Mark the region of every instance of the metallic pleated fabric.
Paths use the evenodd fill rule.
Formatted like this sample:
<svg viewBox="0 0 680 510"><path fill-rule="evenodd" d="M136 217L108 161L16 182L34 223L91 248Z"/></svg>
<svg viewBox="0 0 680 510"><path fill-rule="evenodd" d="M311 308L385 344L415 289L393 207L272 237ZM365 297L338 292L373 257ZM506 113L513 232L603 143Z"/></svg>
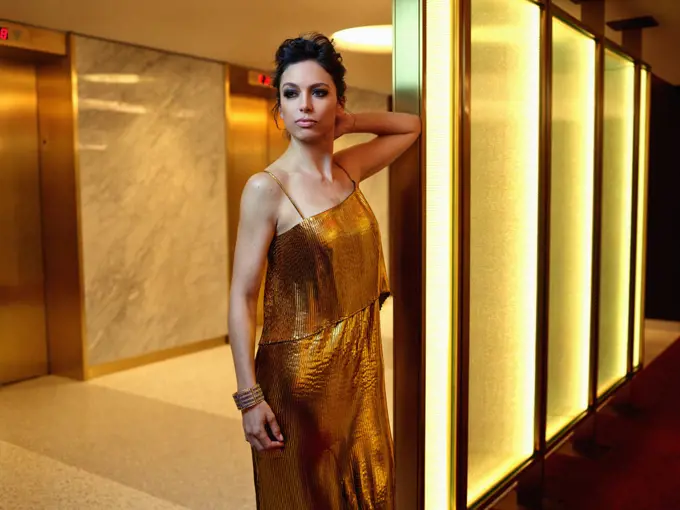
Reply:
<svg viewBox="0 0 680 510"><path fill-rule="evenodd" d="M285 446L282 450L259 453L252 451L258 510L297 510L394 509L393 447L387 408L380 326L380 307L389 293L378 224L363 194L355 184L355 190L344 202L320 214L304 218L300 224L275 237L270 248L265 286L265 312L263 332L256 359L256 376L282 430Z"/></svg>

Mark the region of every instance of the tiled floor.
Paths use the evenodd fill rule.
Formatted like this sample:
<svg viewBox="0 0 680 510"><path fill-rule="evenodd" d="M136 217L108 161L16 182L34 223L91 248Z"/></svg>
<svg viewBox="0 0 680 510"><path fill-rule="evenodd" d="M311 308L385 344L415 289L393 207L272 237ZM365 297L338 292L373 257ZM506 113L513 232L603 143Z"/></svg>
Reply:
<svg viewBox="0 0 680 510"><path fill-rule="evenodd" d="M225 346L195 354L111 375L85 383L50 376L5 387L0 390L0 510L173 510L186 509L255 510L250 448L243 438L240 416L230 397L236 386L230 348ZM390 299L383 308L382 321L390 413L392 398L392 312Z"/></svg>
<svg viewBox="0 0 680 510"><path fill-rule="evenodd" d="M239 412L235 410L230 396L235 384L230 348L226 346L112 375L84 383L51 376L6 387L0 390L0 510L158 510L203 509L251 510L255 508L249 445L243 439ZM645 360L647 364L680 335L680 324L647 321ZM389 400L392 404L392 355L391 300L383 308L383 332Z"/></svg>

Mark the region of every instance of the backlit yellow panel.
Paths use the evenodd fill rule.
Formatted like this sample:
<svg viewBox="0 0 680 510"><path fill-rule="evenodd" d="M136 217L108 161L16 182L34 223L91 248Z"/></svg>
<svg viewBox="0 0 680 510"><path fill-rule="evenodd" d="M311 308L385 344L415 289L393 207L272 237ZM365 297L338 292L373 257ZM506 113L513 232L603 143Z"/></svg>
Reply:
<svg viewBox="0 0 680 510"><path fill-rule="evenodd" d="M646 229L647 207L648 157L649 101L650 93L649 71L643 68L641 72L640 105L639 143L638 189L636 263L635 302L634 348L633 357L633 367L639 367L641 359L641 340L644 329L644 296L646 264Z"/></svg>
<svg viewBox="0 0 680 510"><path fill-rule="evenodd" d="M594 40L559 20L553 19L552 118L551 226L549 310L549 343L547 436L549 440L587 408L589 375L591 310L594 185L595 117L595 67L596 45Z"/></svg>
<svg viewBox="0 0 680 510"><path fill-rule="evenodd" d="M425 510L441 510L449 507L451 499L452 382L451 377L453 310L452 292L454 262L452 256L454 229L452 216L454 171L453 152L454 140L453 25L451 0L428 0L426 7L426 42L427 54L425 74L426 78L425 102L426 120L425 174L426 184L426 313L426 386L425 405L426 419L425 442Z"/></svg>
<svg viewBox="0 0 680 510"><path fill-rule="evenodd" d="M535 394L535 358L536 336L538 188L539 153L540 39L540 8L532 2L521 0L471 0L472 57L471 68L471 169L469 415L468 503L475 501L532 454Z"/></svg>
<svg viewBox="0 0 680 510"><path fill-rule="evenodd" d="M629 331L632 222L633 190L634 86L635 68L632 62L613 52L605 50L603 152L601 263L598 380L598 394L603 394L626 375Z"/></svg>

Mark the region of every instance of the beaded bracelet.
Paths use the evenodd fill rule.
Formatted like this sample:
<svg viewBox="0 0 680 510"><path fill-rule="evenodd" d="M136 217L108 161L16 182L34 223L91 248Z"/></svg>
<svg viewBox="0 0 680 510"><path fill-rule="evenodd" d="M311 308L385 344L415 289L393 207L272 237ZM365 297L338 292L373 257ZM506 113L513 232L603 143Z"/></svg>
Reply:
<svg viewBox="0 0 680 510"><path fill-rule="evenodd" d="M234 400L239 411L246 410L264 401L264 396L259 384L247 389L235 392L233 395Z"/></svg>

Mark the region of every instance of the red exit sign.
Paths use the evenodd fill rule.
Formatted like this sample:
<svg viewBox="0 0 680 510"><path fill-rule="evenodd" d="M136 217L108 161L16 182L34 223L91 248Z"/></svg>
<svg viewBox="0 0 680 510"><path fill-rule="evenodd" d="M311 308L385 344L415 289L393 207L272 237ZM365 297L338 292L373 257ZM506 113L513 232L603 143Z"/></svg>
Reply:
<svg viewBox="0 0 680 510"><path fill-rule="evenodd" d="M263 73L255 71L249 71L248 76L248 84L255 86L266 87L268 88L272 86L272 81L271 77Z"/></svg>
<svg viewBox="0 0 680 510"><path fill-rule="evenodd" d="M0 40L5 40L5 41L9 39L9 30L5 27L0 27Z"/></svg>
<svg viewBox="0 0 680 510"><path fill-rule="evenodd" d="M258 77L258 81L260 85L266 86L270 86L272 85L272 81L271 77L263 74L259 74Z"/></svg>

